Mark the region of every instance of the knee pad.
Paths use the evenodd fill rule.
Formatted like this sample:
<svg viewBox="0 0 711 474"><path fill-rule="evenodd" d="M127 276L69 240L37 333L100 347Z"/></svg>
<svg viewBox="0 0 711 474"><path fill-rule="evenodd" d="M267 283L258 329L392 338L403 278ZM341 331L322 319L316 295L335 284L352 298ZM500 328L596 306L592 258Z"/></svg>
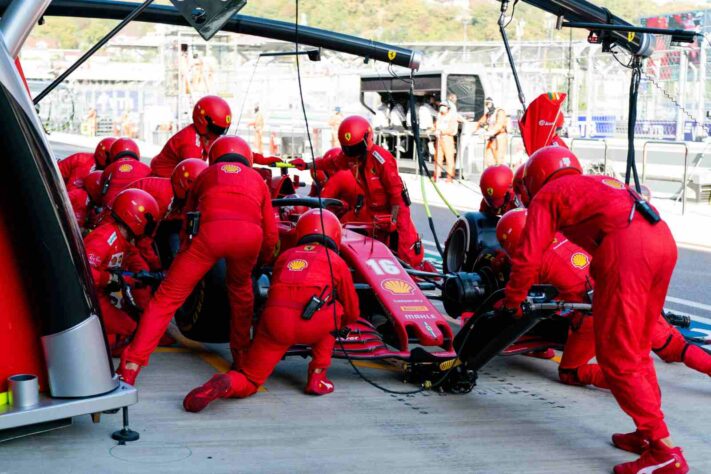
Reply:
<svg viewBox="0 0 711 474"><path fill-rule="evenodd" d="M681 335L675 334L670 334L663 345L658 348L653 348L653 351L663 360L668 363L683 362L686 350L688 345Z"/></svg>

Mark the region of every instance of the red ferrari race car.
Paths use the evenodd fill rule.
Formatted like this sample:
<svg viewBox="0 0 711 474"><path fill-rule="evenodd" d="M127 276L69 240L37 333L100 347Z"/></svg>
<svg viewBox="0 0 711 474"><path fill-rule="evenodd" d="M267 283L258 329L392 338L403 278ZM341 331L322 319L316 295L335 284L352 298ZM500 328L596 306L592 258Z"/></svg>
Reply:
<svg viewBox="0 0 711 474"><path fill-rule="evenodd" d="M447 360L455 356L453 349L454 335L449 323L423 292L437 289L437 284L431 281L441 276L405 268L387 245L373 238L373 223L360 223L344 225L341 254L352 270L354 280L360 299L361 316L346 338L337 341L334 357L357 359L391 359L410 360L413 345L437 360ZM229 308L225 286L225 263L220 261L203 279L183 306L175 315L176 324L184 336L194 341L214 343L228 341L229 329ZM281 163L281 175L272 177L272 169L259 168L270 188L279 224L279 248L283 250L295 245L295 226L299 216L308 209L321 206L335 208L343 205L339 200L297 196L296 190L302 186L297 177L292 180ZM168 222L160 230L156 240L162 261L167 268L177 248L177 230ZM269 285L270 269L262 269L255 276L255 316L260 313L260 304L265 301ZM309 347L294 347L288 355L307 355Z"/></svg>

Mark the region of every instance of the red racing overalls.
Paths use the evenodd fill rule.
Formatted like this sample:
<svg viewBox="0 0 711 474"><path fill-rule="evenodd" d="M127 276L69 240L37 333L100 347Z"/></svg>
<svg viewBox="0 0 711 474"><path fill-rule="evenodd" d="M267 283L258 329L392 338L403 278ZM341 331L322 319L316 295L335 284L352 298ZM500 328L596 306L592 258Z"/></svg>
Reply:
<svg viewBox="0 0 711 474"><path fill-rule="evenodd" d="M83 188L83 183L84 179L95 167L94 153L88 153L80 152L69 156L63 159L58 162L58 167L63 180L68 191L78 188Z"/></svg>
<svg viewBox="0 0 711 474"><path fill-rule="evenodd" d="M107 208L113 200L117 194L124 190L132 183L141 178L148 176L151 171L149 166L132 158L122 158L107 166L102 174L101 181L101 189L103 194L102 203L102 207Z"/></svg>
<svg viewBox="0 0 711 474"><path fill-rule="evenodd" d="M376 220L376 226L381 227L385 226L388 233L392 233L390 245L395 249L398 256L412 267L419 267L423 261L424 253L420 239L411 217L409 207L404 198L404 185L398 173L397 164L394 157L386 149L374 144L367 153L364 162L352 162L343 154L330 158L324 158L315 161L316 168L324 170L333 175L336 171L350 169L365 196L365 206L370 215ZM393 206L399 206L399 212L396 225L392 226L389 222ZM392 237L393 233L398 243L395 247Z"/></svg>
<svg viewBox="0 0 711 474"><path fill-rule="evenodd" d="M198 210L201 214L199 233L191 240L185 241L168 271L164 280L146 308L136 335L124 355L126 361L145 366L177 309L182 305L197 284L219 259L225 258L227 262L227 287L231 316L230 346L237 361L240 353L249 347L251 322L253 315L253 295L251 273L258 261L269 262L272 258L278 237L276 222L268 190L261 176L249 166L234 162L219 162L212 165L199 176L186 204L186 211Z"/></svg>
<svg viewBox="0 0 711 474"><path fill-rule="evenodd" d="M128 268L126 260L133 247L130 243L122 234L119 229L119 225L111 218L105 218L101 224L84 238L84 243L94 282L97 290L97 294L106 332L110 344L114 344L118 336L127 337L133 334L137 324L128 314L112 304L106 288L111 279L110 269L116 270Z"/></svg>
<svg viewBox="0 0 711 474"><path fill-rule="evenodd" d="M344 206L342 209L338 210L338 214L342 222L346 223L360 220L362 222L368 219L355 213L355 209L358 200L358 196L365 196L351 171L347 170L339 170L329 178L321 191L321 198L333 198L338 199L343 202Z"/></svg>
<svg viewBox="0 0 711 474"><path fill-rule="evenodd" d="M530 203L524 235L512 258L512 271L506 290L506 307L518 307L524 300L539 271L545 250L558 230L571 241L586 250L592 257L591 274L596 284L593 313L597 360L618 404L634 421L639 431L649 440L660 440L669 435L661 408L661 394L650 354L654 329L662 310L671 276L677 257L677 248L668 226L662 220L654 226L634 209L634 201L624 184L608 176L562 176L546 184Z"/></svg>
<svg viewBox="0 0 711 474"><path fill-rule="evenodd" d="M274 266L273 281L265 308L262 314L253 344L244 357L240 370L228 372L231 382L228 397L243 398L254 394L267 379L289 348L297 343L311 346L312 360L309 365L309 373L316 369L327 369L330 365L335 339L331 333L338 327L355 322L359 315L359 302L348 266L338 254L319 244L311 243L289 249L280 255ZM304 320L301 315L310 298L322 294L333 299L314 314L310 320ZM332 281L328 258L332 267L335 290L331 287Z"/></svg>
<svg viewBox="0 0 711 474"><path fill-rule="evenodd" d="M160 153L151 160L150 168L153 176L169 178L179 162L189 158L195 158L206 160L210 145L214 141L200 135L194 125L190 124L172 136L164 146Z"/></svg>

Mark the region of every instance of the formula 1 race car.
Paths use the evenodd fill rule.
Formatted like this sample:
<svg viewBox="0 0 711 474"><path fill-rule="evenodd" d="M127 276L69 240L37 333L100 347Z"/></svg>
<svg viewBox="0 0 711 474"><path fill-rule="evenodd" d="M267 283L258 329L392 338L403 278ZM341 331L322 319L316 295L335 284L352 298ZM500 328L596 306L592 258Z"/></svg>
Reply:
<svg viewBox="0 0 711 474"><path fill-rule="evenodd" d="M340 254L352 269L354 282L360 299L361 317L347 336L337 341L334 356L355 359L410 359L411 345L417 345L439 361L454 357L453 345L454 335L449 323L423 292L436 289L436 283L428 281L441 276L406 269L388 246L373 237L373 223L345 224ZM202 280L175 316L175 321L184 337L200 342L227 342L229 333L229 307L225 285L226 266L222 260ZM258 169L270 187L273 206L278 217L279 247L281 251L296 245L295 234L296 222L301 214L310 208L322 206L333 209L343 205L339 200L297 196L295 192L300 186L297 176L293 181L283 166L281 176L273 177L270 169ZM161 258L166 269L177 249L177 230L168 223L159 230L156 240ZM254 275L255 316L265 301L269 285L270 269L264 268ZM293 347L289 355L305 355L310 350L306 347Z"/></svg>

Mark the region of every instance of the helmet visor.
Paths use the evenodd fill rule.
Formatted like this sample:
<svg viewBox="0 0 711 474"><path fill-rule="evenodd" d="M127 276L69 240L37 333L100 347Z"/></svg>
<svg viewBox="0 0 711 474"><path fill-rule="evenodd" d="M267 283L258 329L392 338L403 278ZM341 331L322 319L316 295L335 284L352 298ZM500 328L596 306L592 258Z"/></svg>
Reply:
<svg viewBox="0 0 711 474"><path fill-rule="evenodd" d="M347 156L352 157L361 157L365 155L367 151L367 146L365 140L364 140L354 145L347 146L342 146L343 153Z"/></svg>

